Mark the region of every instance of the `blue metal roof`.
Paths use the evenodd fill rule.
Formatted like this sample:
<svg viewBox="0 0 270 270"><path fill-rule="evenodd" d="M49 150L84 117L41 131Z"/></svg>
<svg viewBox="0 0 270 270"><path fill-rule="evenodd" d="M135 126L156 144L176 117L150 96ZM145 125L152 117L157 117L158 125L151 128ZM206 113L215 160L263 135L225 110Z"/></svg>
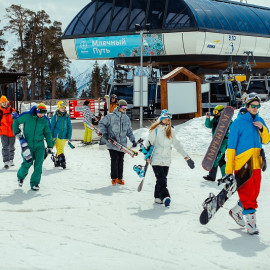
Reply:
<svg viewBox="0 0 270 270"><path fill-rule="evenodd" d="M75 38L91 36L95 36L114 35L135 33L135 24L145 25L145 23L150 23L151 32L191 31L196 31L200 30L204 31L239 34L258 36L270 36L270 10L269 8L252 5L224 0L93 0L78 13L64 32L63 38Z"/></svg>

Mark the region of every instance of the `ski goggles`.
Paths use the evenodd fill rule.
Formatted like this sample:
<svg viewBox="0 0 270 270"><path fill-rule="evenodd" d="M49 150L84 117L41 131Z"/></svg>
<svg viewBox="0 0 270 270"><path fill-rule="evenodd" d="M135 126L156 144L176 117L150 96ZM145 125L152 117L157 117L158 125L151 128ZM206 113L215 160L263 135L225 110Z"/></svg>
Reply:
<svg viewBox="0 0 270 270"><path fill-rule="evenodd" d="M246 97L245 102L248 106L251 102L256 101L261 102L261 98L255 93L251 93Z"/></svg>
<svg viewBox="0 0 270 270"><path fill-rule="evenodd" d="M222 112L223 108L222 110L219 110L215 109L214 111L213 109L213 114L216 115Z"/></svg>
<svg viewBox="0 0 270 270"><path fill-rule="evenodd" d="M168 112L165 112L161 114L160 119L160 120L167 119L172 119L172 114Z"/></svg>
<svg viewBox="0 0 270 270"><path fill-rule="evenodd" d="M120 108L124 110L125 110L129 107L125 105L121 105Z"/></svg>

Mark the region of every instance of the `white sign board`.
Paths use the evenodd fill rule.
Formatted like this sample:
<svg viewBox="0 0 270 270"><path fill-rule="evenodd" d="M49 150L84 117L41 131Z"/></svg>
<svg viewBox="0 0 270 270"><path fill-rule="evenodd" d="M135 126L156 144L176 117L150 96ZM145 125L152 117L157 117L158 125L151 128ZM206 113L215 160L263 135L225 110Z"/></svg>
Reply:
<svg viewBox="0 0 270 270"><path fill-rule="evenodd" d="M168 85L168 111L172 113L173 114L178 114L193 113L197 112L197 101L196 86L196 82L184 81L180 81L182 82L169 82Z"/></svg>
<svg viewBox="0 0 270 270"><path fill-rule="evenodd" d="M133 101L134 107L137 107L141 106L141 98L140 100L141 95L140 88L141 90L140 83L140 76L134 76L134 78ZM143 106L146 107L148 106L148 80L147 76L143 76L142 78L143 82Z"/></svg>

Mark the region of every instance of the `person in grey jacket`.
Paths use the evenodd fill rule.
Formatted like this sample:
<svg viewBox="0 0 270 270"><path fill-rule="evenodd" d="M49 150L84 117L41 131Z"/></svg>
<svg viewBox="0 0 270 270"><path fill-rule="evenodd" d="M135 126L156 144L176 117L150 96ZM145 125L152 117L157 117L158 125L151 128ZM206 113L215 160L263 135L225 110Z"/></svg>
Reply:
<svg viewBox="0 0 270 270"><path fill-rule="evenodd" d="M112 113L105 116L99 123L99 128L103 138L107 140L111 138L115 140L125 146L127 145L127 136L133 144L132 146L136 147L137 145L131 126L130 118L126 115L127 103L125 100L119 100L117 108ZM111 179L112 185L121 184L119 185L124 185L123 174L124 152L111 143L107 141L107 148L109 151L111 159Z"/></svg>

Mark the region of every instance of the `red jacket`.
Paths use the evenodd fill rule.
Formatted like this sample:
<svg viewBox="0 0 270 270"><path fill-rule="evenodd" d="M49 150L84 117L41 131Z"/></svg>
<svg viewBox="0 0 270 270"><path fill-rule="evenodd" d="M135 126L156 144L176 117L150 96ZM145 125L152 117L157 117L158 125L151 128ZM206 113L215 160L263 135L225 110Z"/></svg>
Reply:
<svg viewBox="0 0 270 270"><path fill-rule="evenodd" d="M12 116L12 112L14 111L16 111L9 106L6 108L0 107L0 136L3 135L5 135L9 137L14 137L14 136L12 128L13 121Z"/></svg>

